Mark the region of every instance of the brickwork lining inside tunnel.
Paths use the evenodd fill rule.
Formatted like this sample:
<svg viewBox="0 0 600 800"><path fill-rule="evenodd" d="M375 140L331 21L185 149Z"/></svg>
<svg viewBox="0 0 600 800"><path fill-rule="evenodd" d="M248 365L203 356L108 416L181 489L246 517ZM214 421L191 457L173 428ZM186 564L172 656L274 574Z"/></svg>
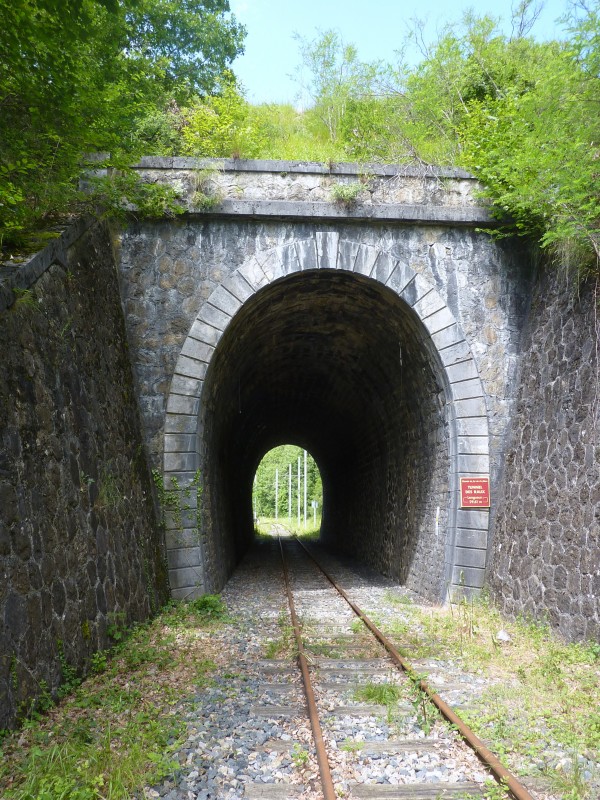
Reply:
<svg viewBox="0 0 600 800"><path fill-rule="evenodd" d="M194 507L183 512L181 520L167 519L167 551L172 592L178 598L220 589L247 541L244 532L249 530L251 477L263 451L284 441L307 445L319 463L331 499L326 501L325 535L338 547L358 553L364 544L371 564L384 561L382 553L403 552L390 571L428 593L427 580L436 583L435 573L444 574L444 591L475 590L483 585L489 518L487 510L458 510L458 482L461 475L488 474L490 463L486 402L476 364L460 326L433 285L401 259L378 248L341 238L336 232L318 232L313 236L255 254L225 278L201 307L180 352L167 401L164 442L165 487L181 491L182 502L193 507L196 499L184 491L200 469L204 490L200 527ZM300 313L285 295L266 294L286 276L307 276L310 272L363 286L397 305L389 315L387 333L398 344L384 347L371 330L384 318L363 309L360 319L351 317L352 302L338 300L346 324L336 332L334 316L323 314L322 340L328 341L327 357L350 365L331 386L331 371L315 352L317 329L305 332L281 360L307 359L303 387L291 398L276 391L247 393L255 384L253 373L273 349L280 318L289 324ZM350 487L352 474L345 483L335 477L344 473L352 442L363 479L362 486L372 486L374 442L384 442L389 425L394 437L402 424L406 433L393 448L377 450L377 520L372 521ZM409 362L415 375L426 369L415 402L397 405L400 377ZM404 519L411 520L412 541L429 554L422 563L397 533ZM300 420L307 420L302 397L313 397L310 413L313 447ZM340 524L334 517L345 504L333 503L337 493L355 503ZM350 356L352 340L366 336L363 362ZM286 435L272 423L286 402ZM263 296L271 298L250 324L248 313ZM247 516L241 519L234 494L247 497ZM242 431L239 425L256 406L253 424ZM346 341L347 350L338 353L332 345ZM276 373L274 369L261 372L264 382ZM225 427L219 418L239 421ZM427 478L415 477L414 464ZM369 525L378 532L374 540L369 535ZM386 392L381 376L389 373ZM384 518L383 505L387 508L388 535ZM425 442L436 442L434 454ZM368 527L359 532L356 519ZM419 577L418 563L427 565Z"/></svg>

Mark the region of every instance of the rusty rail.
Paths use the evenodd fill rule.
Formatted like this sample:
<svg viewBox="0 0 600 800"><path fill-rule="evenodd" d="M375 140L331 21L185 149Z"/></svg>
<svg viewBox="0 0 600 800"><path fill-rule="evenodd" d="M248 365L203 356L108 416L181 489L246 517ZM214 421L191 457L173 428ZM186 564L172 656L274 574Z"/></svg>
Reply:
<svg viewBox="0 0 600 800"><path fill-rule="evenodd" d="M290 610L290 614L298 651L298 661L302 676L310 721L312 728L324 797L324 800L337 800L329 763L323 739L314 693L309 675L308 662L305 655L300 626L296 615L295 606L291 590L287 565L280 536L278 537L286 590Z"/></svg>
<svg viewBox="0 0 600 800"><path fill-rule="evenodd" d="M419 677L409 662L403 658L391 642L350 598L321 565L306 546L296 536L296 541L300 544L309 557L341 596L345 599L355 613L385 648L392 659L428 697L441 713L455 728L467 744L472 748L483 763L493 774L496 779L508 789L516 800L534 800L524 786L506 769L495 755L484 744L466 724L438 694L434 692L424 680Z"/></svg>

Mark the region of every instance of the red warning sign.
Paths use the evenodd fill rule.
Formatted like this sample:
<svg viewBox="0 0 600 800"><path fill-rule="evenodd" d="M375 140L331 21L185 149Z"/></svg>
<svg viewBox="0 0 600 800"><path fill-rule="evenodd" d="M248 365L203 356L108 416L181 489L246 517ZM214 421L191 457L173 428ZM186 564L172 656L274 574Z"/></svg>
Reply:
<svg viewBox="0 0 600 800"><path fill-rule="evenodd" d="M461 492L461 508L471 508L475 507L482 508L490 508L490 482L488 477L483 478L460 478Z"/></svg>

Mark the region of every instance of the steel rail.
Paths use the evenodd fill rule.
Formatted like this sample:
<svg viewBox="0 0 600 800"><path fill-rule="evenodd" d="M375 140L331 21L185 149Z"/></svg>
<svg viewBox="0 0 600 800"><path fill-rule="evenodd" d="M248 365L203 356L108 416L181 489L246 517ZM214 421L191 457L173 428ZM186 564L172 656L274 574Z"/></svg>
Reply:
<svg viewBox="0 0 600 800"><path fill-rule="evenodd" d="M403 658L391 642L350 598L321 565L301 540L295 537L298 542L314 563L336 590L346 601L355 613L386 649L391 658L428 697L438 709L443 716L452 724L467 744L472 748L483 763L493 774L498 781L508 789L516 800L535 800L526 789L502 764L495 754L490 750L486 746L466 724L439 695L430 688L426 681L419 677L410 663Z"/></svg>
<svg viewBox="0 0 600 800"><path fill-rule="evenodd" d="M324 800L338 800L332 779L330 767L324 742L314 693L309 675L308 662L305 655L300 626L297 617L289 579L289 575L282 542L280 537L278 536L281 557L283 568L285 586L297 647L299 665L302 675L310 722L312 728L324 797Z"/></svg>

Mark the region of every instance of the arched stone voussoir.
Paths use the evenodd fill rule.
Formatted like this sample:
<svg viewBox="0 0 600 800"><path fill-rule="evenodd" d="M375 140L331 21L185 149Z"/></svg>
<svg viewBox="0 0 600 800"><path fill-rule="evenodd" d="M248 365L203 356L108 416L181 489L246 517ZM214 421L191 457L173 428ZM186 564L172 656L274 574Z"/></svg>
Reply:
<svg viewBox="0 0 600 800"><path fill-rule="evenodd" d="M486 435L479 435L475 434L471 435L468 434L464 435L456 436L456 449L458 454L465 455L470 455L474 454L481 455L489 455L489 437Z"/></svg>
<svg viewBox="0 0 600 800"><path fill-rule="evenodd" d="M385 286L393 273L398 263L390 254L383 252L379 252L372 269L370 277Z"/></svg>
<svg viewBox="0 0 600 800"><path fill-rule="evenodd" d="M413 307L414 311L418 314L424 325L429 318L441 310L447 309L447 305L445 301L436 289L432 288L431 291L426 294L417 301Z"/></svg>
<svg viewBox="0 0 600 800"><path fill-rule="evenodd" d="M373 246L362 244L360 244L355 260L353 271L358 274L365 275L366 277L370 277L378 257L380 250Z"/></svg>
<svg viewBox="0 0 600 800"><path fill-rule="evenodd" d="M174 377L179 376L186 378L192 378L198 380L204 380L206 373L208 362L203 360L180 354L176 365ZM186 392L177 392L181 394Z"/></svg>
<svg viewBox="0 0 600 800"><path fill-rule="evenodd" d="M237 270L226 278L222 285L229 292L237 298L242 304L254 294L254 290L239 270Z"/></svg>
<svg viewBox="0 0 600 800"><path fill-rule="evenodd" d="M475 378L479 378L479 373L474 358L470 356L465 359L445 366L446 373L451 384Z"/></svg>
<svg viewBox="0 0 600 800"><path fill-rule="evenodd" d="M268 285L269 281L256 257L253 257L247 261L237 270L250 285L254 292L267 285Z"/></svg>
<svg viewBox="0 0 600 800"><path fill-rule="evenodd" d="M172 413L167 413L165 419L165 434L172 433L180 433L197 434L198 428L198 417L196 416Z"/></svg>
<svg viewBox="0 0 600 800"><path fill-rule="evenodd" d="M222 285L220 285L213 291L208 300L208 302L219 310L231 317L239 310L243 303L238 298Z"/></svg>
<svg viewBox="0 0 600 800"><path fill-rule="evenodd" d="M166 454L168 452L179 453L195 453L198 447L196 434L172 433L165 433L164 441L165 445L164 449Z"/></svg>
<svg viewBox="0 0 600 800"><path fill-rule="evenodd" d="M338 244L338 254L337 267L338 269L352 272L355 270L355 264L358 252L362 246L357 241L341 239Z"/></svg>
<svg viewBox="0 0 600 800"><path fill-rule="evenodd" d="M207 301L202 307L197 317L198 321L207 323L221 332L226 329L231 319L232 315L223 311L211 304L210 296Z"/></svg>
<svg viewBox="0 0 600 800"><path fill-rule="evenodd" d="M278 248L278 258L281 263L283 275L291 275L301 271L302 267L299 261L295 245L293 242Z"/></svg>
<svg viewBox="0 0 600 800"><path fill-rule="evenodd" d="M416 272L405 262L400 260L396 260L396 264L394 270L389 276L386 282L386 286L387 286L400 296L402 296L402 292L411 282L415 278Z"/></svg>
<svg viewBox="0 0 600 800"><path fill-rule="evenodd" d="M400 297L413 309L418 301L430 293L433 288L427 279L418 272L414 272L414 276L399 293Z"/></svg>
<svg viewBox="0 0 600 800"><path fill-rule="evenodd" d="M282 277L286 274L284 270L284 265L281 256L281 248L275 248L264 253L257 253L255 257L269 283L270 283Z"/></svg>
<svg viewBox="0 0 600 800"><path fill-rule="evenodd" d="M197 317L192 324L188 336L206 344L211 347L214 347L219 341L222 331L211 324L202 320Z"/></svg>
<svg viewBox="0 0 600 800"><path fill-rule="evenodd" d="M460 373L457 372L457 378L449 384L453 400L465 400L479 398L483 398L483 390L480 378L478 376L469 378L461 378Z"/></svg>
<svg viewBox="0 0 600 800"><path fill-rule="evenodd" d="M338 264L339 244L340 237L339 233L330 231L326 232L316 232L317 265L319 269L337 269Z"/></svg>
<svg viewBox="0 0 600 800"><path fill-rule="evenodd" d="M309 270L318 269L318 261L316 241L313 237L310 239L300 240L295 243L295 247L296 255L301 271L305 271Z"/></svg>
<svg viewBox="0 0 600 800"><path fill-rule="evenodd" d="M425 317L426 318L421 317L422 324L423 324L431 336L435 335L457 323L456 319L448 307L445 305L433 313ZM421 299L426 300L433 293L431 291Z"/></svg>

